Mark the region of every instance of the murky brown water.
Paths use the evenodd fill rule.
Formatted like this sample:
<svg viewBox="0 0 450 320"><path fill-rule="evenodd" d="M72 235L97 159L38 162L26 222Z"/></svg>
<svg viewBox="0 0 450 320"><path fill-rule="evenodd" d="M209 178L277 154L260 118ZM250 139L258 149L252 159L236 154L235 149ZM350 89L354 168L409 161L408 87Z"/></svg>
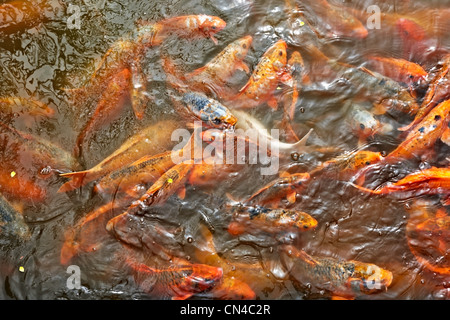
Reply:
<svg viewBox="0 0 450 320"><path fill-rule="evenodd" d="M0 235L0 299L132 299L167 298L144 293L124 266L127 255L136 255L149 264L161 264L160 246L176 256L194 263L203 263L201 251L205 244L205 228L212 231L215 248L222 258L238 268L245 264L241 276L255 293L257 299L327 299L334 295L313 283L300 283L284 264L278 250L281 242L290 242L311 255L362 261L375 264L392 272L393 282L386 291L370 295L357 295L357 299L449 299L450 278L430 271L417 261L408 246L406 232L411 210L417 199L399 200L391 197L369 196L332 177L314 179L291 207L308 213L318 221L317 229L306 232L286 234L283 240L269 234L244 234L236 238L226 231L232 215L225 209L226 192L243 199L278 176L261 176L258 165L244 167L238 172L208 186L187 186L186 197L182 200L173 195L164 205L153 208L143 217L138 231L140 238L145 234L151 239L141 248L126 245L105 230L106 221L122 211L109 212L83 233L83 241L91 248L72 258L69 264L80 267L82 289L67 288L67 265L61 264L60 257L66 231L91 211L112 200L111 196L94 193L92 183L73 192L57 193L58 188L67 180L56 175L39 182L48 194L44 201L28 200L12 196L1 190L8 200L21 206L31 233L29 240ZM143 121L136 121L128 100L120 117L93 134L78 161L81 169L91 168L113 152L128 138L143 128L163 120L180 121L165 90L165 75L159 60L161 54L169 55L189 70L201 67L233 40L246 35L253 35L253 44L245 60L251 71L268 46L280 38L286 40L289 54L296 50L302 53L306 42L320 45L327 53L353 65L363 65L365 57L372 53L401 57L402 41L390 18L381 19L381 28L370 30L366 39L321 39L305 24L298 28L286 14L284 1L256 1L244 0L222 1L126 1L58 1L32 0L34 11L17 23L0 16L0 97L22 97L41 101L56 110L52 117L5 116L10 127L47 140L70 152L94 105L89 99L74 102L63 88L76 88L88 81L98 62L114 41L132 31L140 20L156 21L166 17L189 14L217 15L227 22L226 28L217 34L218 46L208 39L186 39L170 38L160 46L148 50L142 66L148 81L148 92L156 98L149 103ZM313 82L300 93L294 125L300 137L314 128L310 143L337 147L345 151L358 148L358 137L350 128L352 99L344 85L325 81L312 67L309 71ZM431 21L426 25L431 45L450 50L449 24L450 6L447 0L423 1L404 1L346 0L343 5L364 11L370 4L378 4L385 15L408 15ZM419 167L448 166L449 147L438 141L433 159L422 163L407 161L387 167L371 177L373 186L404 176ZM395 128L410 123L411 117L385 114L377 117L381 123L391 124L392 128L367 140L369 150L389 153L402 140ZM6 175L23 167L36 178L41 168L27 162L28 153L12 140L2 137L1 162ZM316 152L301 155L296 161L289 159L280 163L280 171L303 172L330 158L329 154ZM249 111L269 128L276 128L283 115L282 107L275 112L263 105ZM169 127L155 138L154 154L170 149L174 144ZM66 11L70 3L81 8L80 28L68 28L68 20L72 15ZM239 70L229 82L238 90L247 80L248 76ZM432 211L439 208L439 197L425 197ZM218 298L207 292L192 296L193 300ZM309 11L311 25L321 25ZM305 54L307 68L313 65L313 60ZM167 229L167 233L154 232L158 227ZM184 127L182 122L174 126Z"/></svg>

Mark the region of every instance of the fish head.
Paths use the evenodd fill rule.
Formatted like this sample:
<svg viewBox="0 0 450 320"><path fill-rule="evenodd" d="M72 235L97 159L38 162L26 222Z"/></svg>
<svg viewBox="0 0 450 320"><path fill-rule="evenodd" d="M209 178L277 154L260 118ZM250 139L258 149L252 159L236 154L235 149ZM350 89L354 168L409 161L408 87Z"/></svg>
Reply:
<svg viewBox="0 0 450 320"><path fill-rule="evenodd" d="M298 229L300 231L307 231L312 230L316 228L318 224L318 221L310 215L304 212L301 212L297 211L292 215L294 219L295 217L295 225Z"/></svg>
<svg viewBox="0 0 450 320"><path fill-rule="evenodd" d="M284 70L286 68L287 60L287 45L285 41L281 39L275 43L264 53L263 58L268 58L271 62L272 65L275 70L280 71Z"/></svg>
<svg viewBox="0 0 450 320"><path fill-rule="evenodd" d="M223 274L222 268L218 267L211 266L203 264L194 264L189 268L192 272L188 275L186 275L180 285L180 289L181 289L187 292L203 292L211 289L216 286L222 282Z"/></svg>
<svg viewBox="0 0 450 320"><path fill-rule="evenodd" d="M226 22L222 19L216 16L200 15L198 17L198 27L201 32L207 37L211 38L212 41L216 44L218 43L217 39L213 36L217 33L222 30L226 27Z"/></svg>
<svg viewBox="0 0 450 320"><path fill-rule="evenodd" d="M348 281L348 285L356 292L360 292L366 294L371 294L379 292L386 291L391 284L393 279L393 276L391 272L376 265L372 264L364 263L356 261L351 262L354 266L353 273L351 277Z"/></svg>
<svg viewBox="0 0 450 320"><path fill-rule="evenodd" d="M233 129L237 121L237 118L227 109L218 107L209 114L205 114L205 118L201 119L203 120L212 127L214 128L223 129Z"/></svg>
<svg viewBox="0 0 450 320"><path fill-rule="evenodd" d="M310 179L310 174L306 172L304 173L296 173L292 174L289 178L290 178L294 187L302 187L304 183Z"/></svg>
<svg viewBox="0 0 450 320"><path fill-rule="evenodd" d="M247 54L249 49L250 49L253 39L253 37L249 35L247 35L235 41L233 44L234 53L235 57L241 60L244 59Z"/></svg>
<svg viewBox="0 0 450 320"><path fill-rule="evenodd" d="M401 37L405 40L411 41L421 41L425 39L426 35L426 33L424 29L418 24L412 20L404 18L400 18L395 22L396 27L399 32Z"/></svg>
<svg viewBox="0 0 450 320"><path fill-rule="evenodd" d="M364 150L360 150L355 156L355 160L354 163L355 169L363 168L367 166L372 165L379 162L383 160L383 158L384 158L380 152L376 152Z"/></svg>

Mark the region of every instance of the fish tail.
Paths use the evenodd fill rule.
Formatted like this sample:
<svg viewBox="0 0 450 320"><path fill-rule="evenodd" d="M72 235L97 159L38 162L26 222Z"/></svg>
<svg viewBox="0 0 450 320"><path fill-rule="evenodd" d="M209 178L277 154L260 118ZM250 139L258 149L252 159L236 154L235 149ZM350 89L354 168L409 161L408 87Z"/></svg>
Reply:
<svg viewBox="0 0 450 320"><path fill-rule="evenodd" d="M68 173L60 174L60 176L70 178L70 180L63 184L58 191L58 193L61 193L71 191L76 189L84 185L90 181L87 179L85 179L87 174L90 172L87 170L85 171L72 172Z"/></svg>
<svg viewBox="0 0 450 320"><path fill-rule="evenodd" d="M292 145L292 151L300 153L304 153L306 145L306 143L313 131L312 127L305 136L298 141Z"/></svg>

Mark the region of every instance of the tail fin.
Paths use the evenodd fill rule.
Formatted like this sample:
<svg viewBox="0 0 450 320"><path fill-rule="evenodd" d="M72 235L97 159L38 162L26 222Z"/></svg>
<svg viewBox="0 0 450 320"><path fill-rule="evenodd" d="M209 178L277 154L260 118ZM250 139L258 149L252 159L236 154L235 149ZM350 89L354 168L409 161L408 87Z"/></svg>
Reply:
<svg viewBox="0 0 450 320"><path fill-rule="evenodd" d="M70 180L62 185L58 191L58 193L61 193L71 191L76 189L86 184L90 181L89 179L85 179L87 174L89 173L89 169L85 171L72 172L68 173L60 174L60 176L70 178Z"/></svg>
<svg viewBox="0 0 450 320"><path fill-rule="evenodd" d="M296 151L300 153L304 153L306 145L306 143L312 133L314 129L311 128L308 132L308 133L303 136L300 140L293 144L292 143L292 148L291 146L292 151Z"/></svg>

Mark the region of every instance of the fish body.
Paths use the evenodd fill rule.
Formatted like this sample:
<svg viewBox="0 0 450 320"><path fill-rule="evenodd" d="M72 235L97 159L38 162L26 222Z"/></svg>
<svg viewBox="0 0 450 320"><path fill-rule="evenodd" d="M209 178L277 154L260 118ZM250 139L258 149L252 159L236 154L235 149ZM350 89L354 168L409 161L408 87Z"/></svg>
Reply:
<svg viewBox="0 0 450 320"><path fill-rule="evenodd" d="M248 66L243 61L252 43L252 36L248 35L234 41L228 45L217 55L205 65L191 72L186 74L183 78L188 81L190 86L200 90L206 94L210 90L214 92L219 92L236 70L241 70L247 73L250 72Z"/></svg>
<svg viewBox="0 0 450 320"><path fill-rule="evenodd" d="M57 144L50 141L44 138L18 130L8 126L1 124L1 126L4 130L3 137L9 143L10 155L14 153L16 157L16 165L23 164L26 169L35 171L43 176L47 175L49 170L59 170L63 171L68 170L75 170L81 167L80 166L75 157L69 152Z"/></svg>
<svg viewBox="0 0 450 320"><path fill-rule="evenodd" d="M2 119L5 114L21 114L28 115L34 117L42 116L47 117L51 117L55 114L55 110L42 102L31 98L15 97L2 97L0 100L0 109L2 112Z"/></svg>
<svg viewBox="0 0 450 320"><path fill-rule="evenodd" d="M294 119L295 113L296 105L298 101L299 92L301 89L301 84L309 80L307 75L305 69L304 61L301 55L298 51L294 51L289 59L287 63L287 67L291 75L292 79L292 97L291 102L289 106L285 106L285 111L287 118L291 120Z"/></svg>
<svg viewBox="0 0 450 320"><path fill-rule="evenodd" d="M312 129L304 136L298 141L294 143L286 143L279 140L278 137L274 137L264 125L256 118L251 115L247 112L240 110L232 109L233 114L237 120L236 124L235 129L243 131L246 133L252 133L257 135L258 139L266 139L267 143L271 149L278 150L284 153L290 153L294 152L303 153L308 152L314 149L313 147L306 146L306 143L309 137L312 132Z"/></svg>
<svg viewBox="0 0 450 320"><path fill-rule="evenodd" d="M287 199L289 202L291 204L295 202L297 193L304 188L310 177L310 173L295 173L293 174L285 175L278 178L272 181L255 192L249 198L244 201L246 203L256 203L260 205L274 204L276 207L282 199Z"/></svg>
<svg viewBox="0 0 450 320"><path fill-rule="evenodd" d="M173 265L163 268L154 268L141 263L133 262L129 264L132 269L132 273L136 282L143 291L160 298L170 298L174 300L184 300L198 293L202 293L212 289L222 281L223 273L222 269L208 265L200 264Z"/></svg>
<svg viewBox="0 0 450 320"><path fill-rule="evenodd" d="M8 200L0 193L0 235L5 238L9 236L18 237L19 239L26 240L30 239L31 235L30 229L24 219L22 214L16 210Z"/></svg>
<svg viewBox="0 0 450 320"><path fill-rule="evenodd" d="M94 190L100 193L115 194L118 192L124 192L129 193L134 189L148 184L153 182L173 166L174 164L171 157L172 155L172 150L154 155L146 155L132 163L109 173L99 180L95 185Z"/></svg>
<svg viewBox="0 0 450 320"><path fill-rule="evenodd" d="M434 78L430 84L426 94L420 107L413 121L408 125L399 129L402 131L406 131L412 128L416 125L438 104L445 100L450 99L450 54L445 56L442 62L442 67Z"/></svg>
<svg viewBox="0 0 450 320"><path fill-rule="evenodd" d="M164 203L171 195L180 190L184 190L184 185L188 178L188 173L192 170L194 165L193 161L185 161L174 166L157 179L139 200L134 201L128 208L127 213L135 213L147 208L152 205Z"/></svg>
<svg viewBox="0 0 450 320"><path fill-rule="evenodd" d="M355 90L355 95L365 97L374 104L378 113L383 113L387 111L401 112L405 114L414 115L418 112L419 106L416 101L411 95L408 90L396 81L377 72L369 70L363 67L356 67L337 61L326 56L318 49L314 46L308 44L308 49L313 56L323 61L334 70L339 78L352 85Z"/></svg>
<svg viewBox="0 0 450 320"><path fill-rule="evenodd" d="M255 205L255 206L246 204L246 203L234 201L226 205L231 208L233 215L233 219L228 227L228 232L233 235L238 235L244 233L266 232L275 234L277 233L289 231L298 231L302 232L312 230L317 226L317 220L307 213L296 210L282 209L276 209Z"/></svg>
<svg viewBox="0 0 450 320"><path fill-rule="evenodd" d="M428 74L423 67L418 64L405 59L379 56L368 56L368 68L386 76L398 82L403 83L410 88L410 92L415 92L416 88L423 87L428 81Z"/></svg>
<svg viewBox="0 0 450 320"><path fill-rule="evenodd" d="M334 174L333 177L337 177L339 179L346 180L358 177L361 171L370 166L382 161L384 158L380 152L376 152L365 150L358 150L360 151L349 152L345 153L325 162L309 172L310 176L312 177Z"/></svg>
<svg viewBox="0 0 450 320"><path fill-rule="evenodd" d="M378 194L382 195L396 193L409 193L413 192L415 195L422 194L440 194L447 195L450 191L450 169L446 168L439 168L434 167L422 170L410 174L398 181L393 183L390 183L376 190L373 190L354 185L360 190L374 194Z"/></svg>
<svg viewBox="0 0 450 320"><path fill-rule="evenodd" d="M392 273L388 270L381 268L375 264L365 263L353 260L341 260L332 258L312 256L290 245L282 248L283 254L287 254L290 259L286 258L287 264L291 275L304 286L308 283L322 290L326 290L334 294L341 295L345 297L353 297L360 294L371 294L384 291L391 285L393 278Z"/></svg>
<svg viewBox="0 0 450 320"><path fill-rule="evenodd" d="M153 125L148 126L130 137L115 151L95 166L87 170L61 174L61 176L71 179L61 186L58 192L67 192L78 188L102 177L109 173L119 169L147 155L163 149L170 144L167 133L177 129L177 122L167 120L161 121Z"/></svg>
<svg viewBox="0 0 450 320"><path fill-rule="evenodd" d="M97 104L96 108L86 124L78 136L76 142L75 155L80 157L82 146L87 139L95 132L118 117L123 109L124 103L124 99L128 94L128 89L131 76L130 70L126 68L114 75L102 93L99 101Z"/></svg>
<svg viewBox="0 0 450 320"><path fill-rule="evenodd" d="M441 138L449 123L450 119L450 100L446 100L435 107L419 122L414 127L408 134L404 140L392 151L385 157L385 161L390 162L405 159L409 159L422 156L429 148L433 146L436 141Z"/></svg>
<svg viewBox="0 0 450 320"><path fill-rule="evenodd" d="M252 108L267 102L272 109L277 109L278 103L274 95L276 89L279 83L287 74L286 70L287 58L287 43L283 40L279 40L268 48L260 59L258 63L245 86L240 90L238 94L230 99L230 103L232 103L234 108Z"/></svg>
<svg viewBox="0 0 450 320"><path fill-rule="evenodd" d="M317 16L320 30L323 36L330 38L346 38L363 39L368 36L368 31L364 26L361 21L353 15L343 6L339 6L332 4L325 0L320 0L318 1L308 1L308 8L312 9Z"/></svg>

